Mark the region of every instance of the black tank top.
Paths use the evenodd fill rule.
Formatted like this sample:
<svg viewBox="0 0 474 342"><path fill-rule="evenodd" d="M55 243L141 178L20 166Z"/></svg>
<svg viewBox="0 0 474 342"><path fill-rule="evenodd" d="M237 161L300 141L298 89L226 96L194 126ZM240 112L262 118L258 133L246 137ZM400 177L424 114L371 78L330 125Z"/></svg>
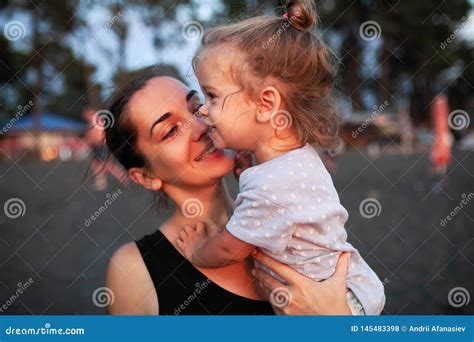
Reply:
<svg viewBox="0 0 474 342"><path fill-rule="evenodd" d="M274 315L272 308L268 302L249 299L232 293L220 287L207 278L180 254L158 229L155 233L145 236L136 242L143 259L154 284L158 298L160 315Z"/></svg>

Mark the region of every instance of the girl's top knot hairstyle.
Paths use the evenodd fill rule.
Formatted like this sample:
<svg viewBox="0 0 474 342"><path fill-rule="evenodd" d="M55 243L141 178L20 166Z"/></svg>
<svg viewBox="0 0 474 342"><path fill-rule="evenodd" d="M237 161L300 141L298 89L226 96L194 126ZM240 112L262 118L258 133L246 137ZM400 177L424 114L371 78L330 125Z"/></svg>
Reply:
<svg viewBox="0 0 474 342"><path fill-rule="evenodd" d="M286 13L289 21L292 27L300 31L310 30L316 27L318 23L318 19L315 5L313 1L296 1L292 0L287 2L286 7Z"/></svg>
<svg viewBox="0 0 474 342"><path fill-rule="evenodd" d="M227 72L237 84L241 85L250 98L257 100L259 88L265 84L273 84L281 93L288 112L291 116L291 126L295 129L301 144L311 143L323 149L334 149L339 143L338 131L339 125L339 112L334 89L338 59L315 30L318 19L314 0L291 0L286 3L286 15L265 15L254 17L231 24L216 27L209 30L203 35L201 47L193 61L194 71L198 71L200 63L205 63L211 56L206 54L210 50L217 59L229 56L231 65Z"/></svg>

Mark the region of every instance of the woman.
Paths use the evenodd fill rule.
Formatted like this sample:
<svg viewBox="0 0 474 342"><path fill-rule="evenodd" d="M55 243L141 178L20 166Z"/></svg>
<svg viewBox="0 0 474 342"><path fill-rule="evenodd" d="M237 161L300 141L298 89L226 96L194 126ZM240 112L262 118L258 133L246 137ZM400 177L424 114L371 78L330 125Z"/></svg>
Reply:
<svg viewBox="0 0 474 342"><path fill-rule="evenodd" d="M159 192L175 204L173 214L152 234L120 247L112 256L107 273L106 285L114 292L115 300L109 308L111 314L157 315L164 314L273 314L272 306L265 300L270 298L276 312L284 314L351 314L345 299L345 274L347 270L347 256L342 256L336 274L324 282L316 283L277 263L260 254L254 256L287 280L286 286L261 270L252 271L253 261L249 260L217 269L196 268L181 255L176 244L182 227L202 220L211 234L224 225L232 214L233 202L222 179L234 166L234 161L220 150L216 150L207 134L208 127L194 117L193 113L200 104L197 94L175 79L161 75L156 68L151 68L118 92L111 102L109 109L114 116L114 124L106 129L106 142L110 150L128 171L130 178L136 183L154 192ZM284 294L283 305L274 297L280 293Z"/></svg>

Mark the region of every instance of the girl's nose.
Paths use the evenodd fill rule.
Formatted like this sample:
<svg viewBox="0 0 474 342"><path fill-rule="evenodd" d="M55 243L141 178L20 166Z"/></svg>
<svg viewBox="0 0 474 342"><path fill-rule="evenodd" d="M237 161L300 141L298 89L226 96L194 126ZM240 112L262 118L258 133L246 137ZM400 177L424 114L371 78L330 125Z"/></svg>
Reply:
<svg viewBox="0 0 474 342"><path fill-rule="evenodd" d="M208 116L209 112L208 114L208 106L205 104L203 104L199 109L199 114L202 116Z"/></svg>
<svg viewBox="0 0 474 342"><path fill-rule="evenodd" d="M209 110L207 105L205 104L203 104L199 109L199 117L201 121L208 125L213 125L213 123L209 115Z"/></svg>

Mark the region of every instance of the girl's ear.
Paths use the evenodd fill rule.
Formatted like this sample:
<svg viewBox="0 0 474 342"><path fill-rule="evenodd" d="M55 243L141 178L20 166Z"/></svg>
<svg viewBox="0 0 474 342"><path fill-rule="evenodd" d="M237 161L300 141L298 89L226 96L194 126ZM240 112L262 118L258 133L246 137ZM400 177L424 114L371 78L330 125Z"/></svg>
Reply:
<svg viewBox="0 0 474 342"><path fill-rule="evenodd" d="M150 172L143 168L133 167L128 170L128 174L131 179L136 183L141 186L145 188L153 191L157 191L161 189L163 184L161 180L152 176Z"/></svg>
<svg viewBox="0 0 474 342"><path fill-rule="evenodd" d="M272 115L280 109L281 101L282 101L280 92L274 87L268 86L263 89L260 95L259 100L259 105L256 116L256 121L262 123L267 122L271 119Z"/></svg>

